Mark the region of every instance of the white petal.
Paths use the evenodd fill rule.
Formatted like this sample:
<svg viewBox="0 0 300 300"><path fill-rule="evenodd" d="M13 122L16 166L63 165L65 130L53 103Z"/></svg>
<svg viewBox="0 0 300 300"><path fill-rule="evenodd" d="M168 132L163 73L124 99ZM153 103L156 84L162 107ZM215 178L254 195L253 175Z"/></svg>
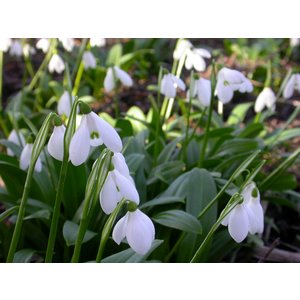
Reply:
<svg viewBox="0 0 300 300"><path fill-rule="evenodd" d="M169 98L174 98L176 95L176 89L173 82L171 74L167 74L165 75L164 75L162 80L161 83L161 88L160 92L164 95Z"/></svg>
<svg viewBox="0 0 300 300"><path fill-rule="evenodd" d="M98 146L103 144L103 141L101 137L101 118L95 113L94 112L90 112L90 113L86 115L87 119L87 123L90 136L90 145L94 147ZM98 134L98 138L97 136Z"/></svg>
<svg viewBox="0 0 300 300"><path fill-rule="evenodd" d="M188 70L192 69L193 65L194 56L192 51L190 50L187 51L187 56L185 62L185 66L187 70Z"/></svg>
<svg viewBox="0 0 300 300"><path fill-rule="evenodd" d="M209 51L203 48L196 48L192 51L198 55L208 59L211 58L211 55Z"/></svg>
<svg viewBox="0 0 300 300"><path fill-rule="evenodd" d="M59 38L59 39L63 45L64 49L68 51L69 52L71 52L73 49L75 45L75 42L73 38Z"/></svg>
<svg viewBox="0 0 300 300"><path fill-rule="evenodd" d="M300 92L300 74L296 74L295 85L295 89L299 90L297 91Z"/></svg>
<svg viewBox="0 0 300 300"><path fill-rule="evenodd" d="M43 38L39 40L36 45L37 49L41 49L45 54L48 51L50 44L48 39Z"/></svg>
<svg viewBox="0 0 300 300"><path fill-rule="evenodd" d="M261 112L264 108L266 104L265 94L263 94L263 90L258 96L255 103L254 109L256 113L257 113Z"/></svg>
<svg viewBox="0 0 300 300"><path fill-rule="evenodd" d="M197 82L197 92L198 98L201 104L207 107L210 105L211 97L211 84L210 80L204 79L205 78L200 78Z"/></svg>
<svg viewBox="0 0 300 300"><path fill-rule="evenodd" d="M112 162L115 168L116 169L124 176L128 178L129 176L130 178L130 173L126 162L124 157L122 153L114 153L113 157L112 158Z"/></svg>
<svg viewBox="0 0 300 300"><path fill-rule="evenodd" d="M122 198L120 194L117 189L116 185L112 177L112 175L110 171L109 173L104 184L99 196L100 202L100 204L103 210L106 214L109 214L113 212L113 211L116 207L118 203Z"/></svg>
<svg viewBox="0 0 300 300"><path fill-rule="evenodd" d="M42 165L40 157L39 156L36 162L35 169L36 172L41 172L42 168Z"/></svg>
<svg viewBox="0 0 300 300"><path fill-rule="evenodd" d="M96 66L96 59L91 51L85 51L82 58L85 70L86 69L91 68L95 68Z"/></svg>
<svg viewBox="0 0 300 300"><path fill-rule="evenodd" d="M107 92L109 92L113 90L115 86L115 82L113 74L112 68L108 68L106 76L104 80L104 87Z"/></svg>
<svg viewBox="0 0 300 300"><path fill-rule="evenodd" d="M202 58L203 57L194 53L193 60L193 64L195 69L200 72L204 71L206 69L206 65L205 60Z"/></svg>
<svg viewBox="0 0 300 300"><path fill-rule="evenodd" d="M57 109L59 115L64 115L67 117L69 117L71 111L71 107L73 103L75 99L75 98L73 95L71 101L70 102L70 97L68 91L64 91L64 92L60 98L58 102ZM72 104L71 103L72 101Z"/></svg>
<svg viewBox="0 0 300 300"><path fill-rule="evenodd" d="M233 91L231 86L226 84L225 86L225 84L222 80L218 80L216 88L218 99L224 104L225 104L231 101L233 97Z"/></svg>
<svg viewBox="0 0 300 300"><path fill-rule="evenodd" d="M61 57L57 54L53 54L53 55L49 63L48 68L50 73L53 73L55 70L57 73L61 73L65 69L65 65L64 62Z"/></svg>
<svg viewBox="0 0 300 300"><path fill-rule="evenodd" d="M12 40L9 38L0 38L0 51L6 52L9 48L11 46Z"/></svg>
<svg viewBox="0 0 300 300"><path fill-rule="evenodd" d="M244 189L243 188L242 195L244 199L243 203L248 204L252 197L252 193L254 188L256 188L256 186L254 182L249 183Z"/></svg>
<svg viewBox="0 0 300 300"><path fill-rule="evenodd" d="M90 43L91 47L96 47L94 46L101 47L102 47L106 45L106 42L105 38L90 38Z"/></svg>
<svg viewBox="0 0 300 300"><path fill-rule="evenodd" d="M112 237L114 241L118 244L120 244L123 239L125 238L127 229L128 219L128 213L126 213L126 215L119 220L116 224L113 230Z"/></svg>
<svg viewBox="0 0 300 300"><path fill-rule="evenodd" d="M192 44L188 41L183 39L179 41L173 54L173 58L176 60L179 60L182 56L186 54L186 51L192 47Z"/></svg>
<svg viewBox="0 0 300 300"><path fill-rule="evenodd" d="M49 140L47 149L48 149L49 154L56 159L60 161L64 160L63 159L64 145L64 137L65 131L66 129L64 125L60 125L62 126L54 126L54 129L52 134Z"/></svg>
<svg viewBox="0 0 300 300"><path fill-rule="evenodd" d="M124 176L118 171L115 169L112 173L113 178L122 196L123 197L127 200L130 200L136 203L137 205L140 202L139 195L134 184L129 179Z"/></svg>
<svg viewBox="0 0 300 300"><path fill-rule="evenodd" d="M271 109L275 104L276 100L276 97L274 93L271 88L267 87L265 87L262 92L258 95L255 105L255 112L261 112L265 106L266 106Z"/></svg>
<svg viewBox="0 0 300 300"><path fill-rule="evenodd" d="M115 66L114 69L116 73L116 77L119 78L123 85L127 86L129 87L133 85L133 83L132 79L129 75L128 73L127 73L123 70L118 67Z"/></svg>
<svg viewBox="0 0 300 300"><path fill-rule="evenodd" d="M295 74L291 76L286 85L283 92L283 97L287 99L291 97L292 97L294 91L296 76Z"/></svg>
<svg viewBox="0 0 300 300"><path fill-rule="evenodd" d="M88 157L90 148L90 140L89 129L88 131L86 116L83 116L79 127L73 136L71 140L69 152L69 156L71 161L73 165L77 166L80 165L86 161Z"/></svg>
<svg viewBox="0 0 300 300"><path fill-rule="evenodd" d="M31 156L33 147L33 144L26 144L22 151L20 158L20 167L22 170L26 170L27 169L29 165L31 160Z"/></svg>
<svg viewBox="0 0 300 300"><path fill-rule="evenodd" d="M150 249L153 241L154 240L155 230L154 226L150 218L138 209L133 212L128 212L128 219L126 233L126 237L129 244L132 249L139 254L143 255L147 253Z"/></svg>
<svg viewBox="0 0 300 300"><path fill-rule="evenodd" d="M121 151L123 147L122 141L119 135L115 129L108 123L101 118L99 116L99 125L101 136L101 138L108 149L109 148L111 151L116 152L121 152Z"/></svg>
<svg viewBox="0 0 300 300"><path fill-rule="evenodd" d="M249 228L249 224L247 212L244 206L242 205L238 205L232 210L228 223L228 229L231 236L234 240L238 243L242 242L247 236Z"/></svg>
<svg viewBox="0 0 300 300"><path fill-rule="evenodd" d="M23 51L21 43L17 40L14 41L13 40L10 46L10 49L9 54L13 56L21 57L23 55Z"/></svg>
<svg viewBox="0 0 300 300"><path fill-rule="evenodd" d="M26 143L24 137L20 131L19 132L19 138L18 137L17 132L14 130L12 130L8 138L8 142L9 141L13 143L22 147L24 147ZM14 156L14 152L11 149L7 148L7 154L10 156ZM21 141L21 145L20 143ZM20 141L19 139L20 138Z"/></svg>
<svg viewBox="0 0 300 300"><path fill-rule="evenodd" d="M172 78L175 84L175 86L176 86L183 91L184 91L186 87L184 81L179 78L173 75L172 74Z"/></svg>

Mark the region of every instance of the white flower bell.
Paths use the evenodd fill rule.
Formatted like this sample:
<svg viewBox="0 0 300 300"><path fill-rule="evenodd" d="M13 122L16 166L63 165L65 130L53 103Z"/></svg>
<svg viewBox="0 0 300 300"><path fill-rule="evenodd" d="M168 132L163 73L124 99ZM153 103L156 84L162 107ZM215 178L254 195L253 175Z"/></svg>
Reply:
<svg viewBox="0 0 300 300"><path fill-rule="evenodd" d="M216 91L218 98L223 104L225 104L231 101L233 97L234 91L238 91L242 93L248 92L249 93L253 91L253 86L249 79L246 78L241 72L234 70L233 70L226 68L222 68L219 72L217 76L217 80Z"/></svg>
<svg viewBox="0 0 300 300"><path fill-rule="evenodd" d="M109 92L113 90L115 88L116 80L119 79L123 85L129 87L133 85L133 83L132 79L129 75L128 73L116 66L108 68L106 76L104 80L104 87L107 92Z"/></svg>
<svg viewBox="0 0 300 300"><path fill-rule="evenodd" d="M49 72L52 73L55 71L55 72L59 73L59 74L63 72L65 68L65 65L63 59L57 54L53 54L53 55L49 63L48 68Z"/></svg>
<svg viewBox="0 0 300 300"><path fill-rule="evenodd" d="M43 38L39 40L36 45L36 48L41 50L44 52L42 53L47 53L49 49L50 45L49 39L45 38Z"/></svg>
<svg viewBox="0 0 300 300"><path fill-rule="evenodd" d="M91 47L102 47L106 45L106 41L105 38L90 38L90 43Z"/></svg>
<svg viewBox="0 0 300 300"><path fill-rule="evenodd" d="M176 94L176 90L177 86L180 90L184 91L186 87L184 83L181 79L170 73L164 75L161 82L161 87L160 92L164 95L169 98L175 98Z"/></svg>
<svg viewBox="0 0 300 300"><path fill-rule="evenodd" d="M71 52L73 49L75 45L75 42L73 38L59 38L59 40L62 44L65 50L69 52Z"/></svg>
<svg viewBox="0 0 300 300"><path fill-rule="evenodd" d="M12 41L10 38L1 38L0 41L0 51L7 52L7 51L11 45Z"/></svg>
<svg viewBox="0 0 300 300"><path fill-rule="evenodd" d="M265 87L262 91L258 96L256 100L254 109L256 113L260 112L266 107L272 110L274 110L275 109L276 97L274 93L270 87Z"/></svg>
<svg viewBox="0 0 300 300"><path fill-rule="evenodd" d="M199 78L201 79L195 80L194 85L192 96L193 97L197 97L199 101L203 106L207 107L210 105L211 99L211 81L204 78Z"/></svg>
<svg viewBox="0 0 300 300"><path fill-rule="evenodd" d="M36 54L36 50L30 45L29 44L25 44L23 48L24 55L28 57L29 55L33 55Z"/></svg>
<svg viewBox="0 0 300 300"><path fill-rule="evenodd" d="M147 253L150 249L154 240L155 234L155 229L153 223L149 217L138 209L132 212L128 211L125 216L120 219L116 224L113 231L112 236L113 240L119 245L125 237L130 247L137 253L143 255Z"/></svg>
<svg viewBox="0 0 300 300"><path fill-rule="evenodd" d="M15 40L14 39L11 43L9 53L12 56L21 57L23 55L23 51L22 46L20 42L21 41Z"/></svg>
<svg viewBox="0 0 300 300"><path fill-rule="evenodd" d="M88 157L91 146L95 147L101 145L103 142L107 148L114 152L120 152L122 149L122 142L116 130L108 123L101 118L95 113L91 111L91 112L82 116L80 124L77 130L73 136L71 140L69 152L71 161L73 165L77 166L85 162Z"/></svg>
<svg viewBox="0 0 300 300"><path fill-rule="evenodd" d="M61 126L54 126L54 129L52 134L50 137L47 148L50 155L56 159L57 160L61 161L63 160L64 148L64 136L66 129L64 125L59 125Z"/></svg>
<svg viewBox="0 0 300 300"><path fill-rule="evenodd" d="M32 152L33 148L33 144L31 143L27 143L23 149L20 158L20 167L22 170L26 170L29 166L31 159ZM42 168L42 164L39 156L38 158L35 165L35 171L37 172L41 172Z"/></svg>
<svg viewBox="0 0 300 300"><path fill-rule="evenodd" d="M186 55L187 51L193 47L192 43L189 41L184 39L180 39L180 40L177 45L176 48L173 53L173 57L175 60L179 60L184 56Z"/></svg>
<svg viewBox="0 0 300 300"><path fill-rule="evenodd" d="M294 90L298 90L299 93L300 91L300 74L293 74L289 79L286 85L285 86L283 93L283 97L287 99L291 97L292 97Z"/></svg>
<svg viewBox="0 0 300 300"><path fill-rule="evenodd" d="M16 130L12 130L9 135L7 140L19 146L24 147L26 143L25 139L22 133L19 130L18 134L17 134ZM12 150L8 148L7 149L7 154L10 156L14 156L14 154ZM17 135L19 134L19 136Z"/></svg>
<svg viewBox="0 0 300 300"><path fill-rule="evenodd" d="M228 227L229 233L234 240L238 243L242 242L247 236L248 232L252 234L258 233L262 233L264 228L264 216L263 209L260 202L260 196L259 192L254 183L250 183L250 184L246 186L242 193L244 199L242 203L235 206L231 212L224 218L221 224Z"/></svg>
<svg viewBox="0 0 300 300"><path fill-rule="evenodd" d="M83 54L82 61L83 59L84 69L86 70L90 68L96 68L96 59L91 51L85 51Z"/></svg>
<svg viewBox="0 0 300 300"><path fill-rule="evenodd" d="M206 68L206 63L204 59L205 58L211 58L211 55L209 51L205 49L201 48L193 48L187 50L187 55L186 59L185 64L186 69L190 70L193 66L197 71L201 72L205 70Z"/></svg>
<svg viewBox="0 0 300 300"><path fill-rule="evenodd" d="M64 91L59 100L58 99L57 111L59 115L69 117L70 113L71 113L71 109L72 105L75 100L75 98L73 95L71 98L71 102L70 100L70 96L68 92L69 91Z"/></svg>

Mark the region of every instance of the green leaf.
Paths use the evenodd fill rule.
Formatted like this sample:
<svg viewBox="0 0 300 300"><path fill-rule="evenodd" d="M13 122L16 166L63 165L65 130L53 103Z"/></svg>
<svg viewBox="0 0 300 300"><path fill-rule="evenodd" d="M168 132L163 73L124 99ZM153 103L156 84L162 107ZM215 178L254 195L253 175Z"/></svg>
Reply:
<svg viewBox="0 0 300 300"><path fill-rule="evenodd" d="M105 258L100 262L104 263L139 263L144 262L153 251L163 243L163 241L161 240L154 240L150 249L145 255L141 255L134 252L131 248Z"/></svg>
<svg viewBox="0 0 300 300"><path fill-rule="evenodd" d="M280 134L277 140L276 141L275 146L278 143L283 142L287 140L295 138L300 136L300 128L291 128L293 129L288 129L281 132L282 131L278 131L279 135ZM268 144L274 140L274 135L271 136L271 137L266 140L266 144Z"/></svg>
<svg viewBox="0 0 300 300"><path fill-rule="evenodd" d="M185 203L184 198L175 196L160 196L141 205L138 207L141 209L148 207L152 207L153 206L169 204L174 203Z"/></svg>
<svg viewBox="0 0 300 300"><path fill-rule="evenodd" d="M130 154L125 157L126 161L127 164L130 171L131 172L135 173L139 168L143 162L145 157L145 155L137 153L133 153L131 154Z"/></svg>
<svg viewBox="0 0 300 300"><path fill-rule="evenodd" d="M264 129L264 128L263 124L259 123L252 123L245 128L239 133L238 137L243 138L254 138L258 136Z"/></svg>
<svg viewBox="0 0 300 300"><path fill-rule="evenodd" d="M63 235L67 245L68 246L76 245L75 244L79 228L79 225L70 221L66 221L64 224L63 229ZM84 243L90 240L96 236L97 234L97 233L87 230L83 239L82 243Z"/></svg>
<svg viewBox="0 0 300 300"><path fill-rule="evenodd" d="M217 157L222 156L227 156L227 155L231 156L237 154L246 153L252 151L253 151L259 148L259 144L258 141L252 139L248 139L236 138L236 139L224 142L223 144L218 151L217 156Z"/></svg>
<svg viewBox="0 0 300 300"><path fill-rule="evenodd" d="M202 227L198 219L190 214L185 212L181 210L171 210L159 213L153 217L152 218L155 222L167 227L174 228L182 231L196 233L201 234L202 231Z"/></svg>
<svg viewBox="0 0 300 300"><path fill-rule="evenodd" d="M51 212L48 210L46 209L42 209L32 214L25 217L24 220L37 219L44 219L49 220L51 215Z"/></svg>
<svg viewBox="0 0 300 300"><path fill-rule="evenodd" d="M146 117L142 110L138 107L136 106L132 106L127 112L125 118L126 119L128 119L131 123L133 127L133 128L136 133L141 131L147 129L147 127L144 123L146 122Z"/></svg>
<svg viewBox="0 0 300 300"><path fill-rule="evenodd" d="M119 129L118 132L121 138L123 138L127 136L132 136L133 134L133 129L130 121L125 119L118 119L115 125L116 128Z"/></svg>
<svg viewBox="0 0 300 300"><path fill-rule="evenodd" d="M11 215L16 211L18 210L19 206L14 206L12 207L11 207L6 210L0 214L0 222L4 221L7 218Z"/></svg>
<svg viewBox="0 0 300 300"><path fill-rule="evenodd" d="M249 108L253 106L253 103L251 102L249 103L245 103L237 105L232 111L228 119L227 123L230 125L241 123L245 118L246 114L249 109Z"/></svg>
<svg viewBox="0 0 300 300"><path fill-rule="evenodd" d="M119 65L122 54L122 44L118 43L119 44L115 44L110 50L108 54L107 60L106 61L106 65L108 66L115 65L113 66Z"/></svg>
<svg viewBox="0 0 300 300"><path fill-rule="evenodd" d="M5 139L0 139L0 144L5 146L5 147L10 149L14 154L15 155L18 157L20 157L22 151L22 147L21 147L18 145Z"/></svg>

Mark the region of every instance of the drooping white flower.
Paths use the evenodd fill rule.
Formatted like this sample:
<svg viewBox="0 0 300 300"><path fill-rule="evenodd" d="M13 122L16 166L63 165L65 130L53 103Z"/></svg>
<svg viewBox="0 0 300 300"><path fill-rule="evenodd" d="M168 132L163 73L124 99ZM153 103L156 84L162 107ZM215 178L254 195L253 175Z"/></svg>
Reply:
<svg viewBox="0 0 300 300"><path fill-rule="evenodd" d="M77 166L85 162L88 157L91 146L95 147L101 145L103 142L107 148L114 152L120 152L122 149L122 142L116 130L108 123L101 118L94 112L91 112L82 116L79 127L73 136L71 140L69 152L71 161L73 165Z"/></svg>
<svg viewBox="0 0 300 300"><path fill-rule="evenodd" d="M262 91L258 96L256 100L254 109L256 113L260 112L266 107L273 110L275 109L276 97L276 96L270 87L265 87Z"/></svg>
<svg viewBox="0 0 300 300"><path fill-rule="evenodd" d="M187 50L187 55L186 59L185 64L186 69L190 70L193 66L197 71L201 72L205 70L206 68L206 63L204 59L205 58L211 58L211 55L209 51L205 49L201 48L193 48Z"/></svg>
<svg viewBox="0 0 300 300"><path fill-rule="evenodd" d="M19 146L24 147L26 143L23 135L19 130L19 138L16 130L12 130L9 135L7 140ZM14 156L14 154L12 150L8 148L7 149L7 154L10 156Z"/></svg>
<svg viewBox="0 0 300 300"><path fill-rule="evenodd" d="M47 53L50 45L49 39L45 38L40 39L37 43L36 46L37 49L40 49L44 52L42 53Z"/></svg>
<svg viewBox="0 0 300 300"><path fill-rule="evenodd" d="M58 114L62 116L62 115L66 115L64 116L69 117L71 110L72 105L75 100L75 98L73 95L71 101L70 100L70 96L68 92L69 91L64 91L62 95L58 101L57 110ZM72 100L72 104L71 102Z"/></svg>
<svg viewBox="0 0 300 300"><path fill-rule="evenodd" d="M186 87L184 83L181 79L170 73L164 75L161 82L161 87L160 92L166 96L167 97L171 98L175 98L176 94L176 90L177 86L180 90L184 91Z"/></svg>
<svg viewBox="0 0 300 300"><path fill-rule="evenodd" d="M84 67L85 69L92 68L96 68L96 59L91 51L85 51L83 54L82 60L83 60Z"/></svg>
<svg viewBox="0 0 300 300"><path fill-rule="evenodd" d="M73 38L59 38L59 40L62 44L65 50L69 52L71 52L73 49L75 45L75 42Z"/></svg>
<svg viewBox="0 0 300 300"><path fill-rule="evenodd" d="M106 41L105 38L90 38L90 43L91 47L102 47L106 45Z"/></svg>
<svg viewBox="0 0 300 300"><path fill-rule="evenodd" d="M55 71L55 72L59 73L59 74L63 72L65 68L65 65L63 59L57 54L53 54L53 55L49 63L48 68L49 72L52 73Z"/></svg>
<svg viewBox="0 0 300 300"><path fill-rule="evenodd" d="M29 44L25 44L23 48L24 55L27 56L36 54L36 50L31 46Z"/></svg>
<svg viewBox="0 0 300 300"><path fill-rule="evenodd" d="M187 40L183 39L181 39L178 43L176 47L176 48L173 53L173 57L175 60L179 60L180 59L185 55L186 55L187 51L188 50L192 48L193 46L191 42Z"/></svg>
<svg viewBox="0 0 300 300"><path fill-rule="evenodd" d="M234 70L229 69L224 67L219 72L217 76L216 94L217 94L219 100L224 104L230 102L233 97L234 91L238 91L242 93L248 92L248 93L253 91L253 86L249 79L246 78L241 72Z"/></svg>
<svg viewBox="0 0 300 300"><path fill-rule="evenodd" d="M293 74L289 79L286 85L285 86L283 93L283 97L287 99L293 96L294 90L298 90L299 93L300 91L300 74Z"/></svg>
<svg viewBox="0 0 300 300"><path fill-rule="evenodd" d="M296 47L300 45L300 38L290 38L290 46L292 47Z"/></svg>
<svg viewBox="0 0 300 300"><path fill-rule="evenodd" d="M26 170L29 166L31 159L32 152L33 148L33 144L31 143L27 143L23 149L20 158L20 167L22 170ZM42 164L39 156L38 158L35 165L35 171L37 172L41 172L42 168Z"/></svg>
<svg viewBox="0 0 300 300"><path fill-rule="evenodd" d="M154 239L155 235L155 229L153 223L149 217L138 209L132 212L128 211L125 216L120 219L116 224L113 231L112 236L113 240L119 245L125 237L130 247L137 253L143 255L147 253L150 249Z"/></svg>
<svg viewBox="0 0 300 300"><path fill-rule="evenodd" d="M15 56L20 57L23 55L23 51L22 46L20 42L21 41L15 40L14 39L11 43L9 53L11 56Z"/></svg>
<svg viewBox="0 0 300 300"><path fill-rule="evenodd" d="M115 87L116 81L118 79L120 80L122 84L129 87L133 85L133 83L132 79L128 73L116 66L108 68L106 76L104 80L104 87L107 92L108 92L112 91Z"/></svg>
<svg viewBox="0 0 300 300"><path fill-rule="evenodd" d="M260 202L260 196L259 192L254 183L250 183L250 184L246 186L242 193L243 199L244 199L242 203L235 206L232 210L223 220L221 224L228 227L229 233L234 240L238 243L242 242L246 238L249 233L253 234L258 233L262 233L264 226L264 216L263 209Z"/></svg>
<svg viewBox="0 0 300 300"><path fill-rule="evenodd" d="M64 137L65 131L66 129L64 125L59 125L61 126L54 126L54 128L53 132L50 137L47 148L50 155L56 159L60 161L64 160L63 159L64 145Z"/></svg>
<svg viewBox="0 0 300 300"><path fill-rule="evenodd" d="M12 40L9 38L0 38L0 51L6 52L9 48L11 46Z"/></svg>
<svg viewBox="0 0 300 300"><path fill-rule="evenodd" d="M197 97L199 101L203 106L207 107L210 105L211 97L211 81L204 78L199 78L201 79L195 80L194 85L192 96L193 97Z"/></svg>

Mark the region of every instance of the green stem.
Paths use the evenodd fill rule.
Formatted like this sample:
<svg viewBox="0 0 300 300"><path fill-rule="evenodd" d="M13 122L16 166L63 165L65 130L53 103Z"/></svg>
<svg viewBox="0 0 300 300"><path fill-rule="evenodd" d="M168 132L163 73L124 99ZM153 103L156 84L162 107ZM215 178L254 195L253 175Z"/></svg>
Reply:
<svg viewBox="0 0 300 300"><path fill-rule="evenodd" d="M2 92L2 88L3 72L3 51L0 50L0 112L4 111L3 110Z"/></svg>
<svg viewBox="0 0 300 300"><path fill-rule="evenodd" d="M81 44L78 55L77 54L77 59L72 73L71 77L72 83L74 80L76 75L77 78L79 70L82 63L82 59L84 52L85 51L87 46L88 40L87 38L84 38L81 43Z"/></svg>
<svg viewBox="0 0 300 300"><path fill-rule="evenodd" d="M17 219L12 238L7 258L6 262L9 263L13 262L14 257L16 249L18 244L21 231L24 217L25 213L25 210L30 189L35 165L35 162L34 164L30 164L27 175L24 188L22 197L18 213Z"/></svg>
<svg viewBox="0 0 300 300"><path fill-rule="evenodd" d="M106 244L111 232L113 226L117 216L120 210L125 202L125 199L122 199L122 201L120 201L118 205L109 217L102 231L99 247L96 259L97 264L98 263L100 263L102 258L103 254Z"/></svg>
<svg viewBox="0 0 300 300"><path fill-rule="evenodd" d="M79 89L80 83L84 70L84 66L83 62L81 62L78 70L74 84L73 92L72 93L73 95L77 95Z"/></svg>
<svg viewBox="0 0 300 300"><path fill-rule="evenodd" d="M118 82L116 74L114 67L112 67L112 70L114 82L116 88L114 92L113 101L115 108L115 118L118 119L119 117L119 106L118 95L117 97L118 93L118 90L117 85L118 87Z"/></svg>
<svg viewBox="0 0 300 300"><path fill-rule="evenodd" d="M61 167L60 174L56 196L53 213L51 223L50 232L48 240L47 248L46 253L45 262L48 263L52 262L53 254L55 243L57 232L61 204L63 197L64 186L67 173L68 165L68 158L69 157L65 156L62 163Z"/></svg>

